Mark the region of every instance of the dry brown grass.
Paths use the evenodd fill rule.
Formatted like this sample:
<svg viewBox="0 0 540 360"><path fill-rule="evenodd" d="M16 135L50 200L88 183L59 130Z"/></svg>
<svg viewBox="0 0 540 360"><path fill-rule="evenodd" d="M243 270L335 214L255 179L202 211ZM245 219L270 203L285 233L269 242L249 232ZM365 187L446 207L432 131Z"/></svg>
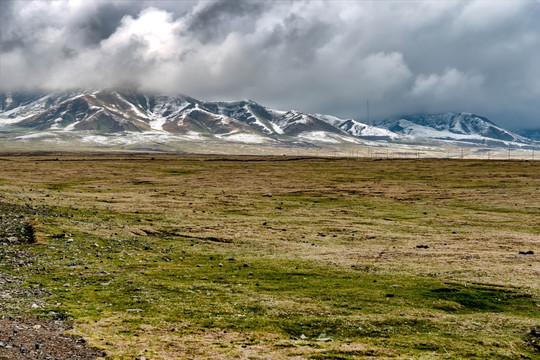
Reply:
<svg viewBox="0 0 540 360"><path fill-rule="evenodd" d="M142 242L157 244L163 238L173 252L181 249L224 257L234 254L253 262L262 261L269 264L307 264L356 276L378 274L399 279L410 276L440 281L497 286L530 295L536 302L540 301L540 167L537 162L523 161L322 159L122 154L58 154L34 155L0 156L0 195L4 200L50 206L76 214L41 226L46 231L72 231L100 239L100 246L105 247L109 239L135 238ZM212 358L304 358L319 354L345 354L343 358L388 357L443 358L448 351L453 356L461 356L472 350L443 349L436 353L408 352L405 348L416 341L414 337L403 338L404 347L385 347L383 339L343 339L310 347L304 341L287 339L277 328L239 331L196 327L192 318L175 324L165 320L150 324L126 322L126 315L108 313L94 322L92 316L80 315L78 329L96 344L121 357L142 354L148 348L153 358L199 357ZM460 321L458 332L485 339L487 349L492 342L510 350L516 343L499 344L508 324L516 324L520 331L534 327L539 317L526 320L501 313L476 313L461 315L435 313L419 304L409 303L403 312L412 319L428 320L445 329L453 322ZM293 298L261 293L252 300L263 305L270 317L278 319L293 311L315 316L337 312L335 308L315 302L302 292ZM348 320L377 324L393 314L374 315L360 312ZM257 338L255 342L242 349L244 338ZM490 325L480 331L475 323L480 321ZM520 255L519 251L534 251L534 255ZM182 245L169 239L184 239ZM171 326L181 330L170 332Z"/></svg>

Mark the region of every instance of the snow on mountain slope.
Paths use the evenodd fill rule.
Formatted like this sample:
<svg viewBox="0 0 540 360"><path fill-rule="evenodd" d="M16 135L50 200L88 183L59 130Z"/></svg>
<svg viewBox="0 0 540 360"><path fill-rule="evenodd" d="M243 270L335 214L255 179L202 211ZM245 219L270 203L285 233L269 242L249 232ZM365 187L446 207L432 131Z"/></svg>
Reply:
<svg viewBox="0 0 540 360"><path fill-rule="evenodd" d="M377 138L398 139L400 136L395 133L391 131L362 123L355 120L351 119L344 120L333 116L327 115L316 114L315 116L339 128L356 137Z"/></svg>
<svg viewBox="0 0 540 360"><path fill-rule="evenodd" d="M46 133L50 136L80 132L89 132L79 136L120 137L125 141L129 137L142 139L146 136L161 136L165 139L171 136L188 141L203 141L209 139L248 143L267 143L296 141L318 143L360 143L368 141L381 141L411 144L428 141L434 144L452 142L466 142L470 144L502 146L539 146L534 141L512 133L500 127L483 117L468 113L452 113L404 116L399 118L380 121L376 127L350 119L342 119L329 115L309 114L294 110L288 111L273 110L250 100L230 102L205 102L184 95L167 96L126 91L106 90L88 90L46 94L40 93L20 93L0 94L0 129L16 129L17 137L28 139L39 137L39 133Z"/></svg>
<svg viewBox="0 0 540 360"><path fill-rule="evenodd" d="M532 144L531 140L525 138L501 128L484 117L469 113L449 113L422 115L416 115L404 116L398 119L391 119L378 122L377 126L411 138L424 138L451 141L463 141L473 143L491 145L500 144L509 145Z"/></svg>
<svg viewBox="0 0 540 360"><path fill-rule="evenodd" d="M13 124L18 122L31 116L37 115L44 111L45 111L52 107L70 99L76 99L84 94L77 92L61 92L63 93L41 94L43 93L17 94L0 94L0 125Z"/></svg>

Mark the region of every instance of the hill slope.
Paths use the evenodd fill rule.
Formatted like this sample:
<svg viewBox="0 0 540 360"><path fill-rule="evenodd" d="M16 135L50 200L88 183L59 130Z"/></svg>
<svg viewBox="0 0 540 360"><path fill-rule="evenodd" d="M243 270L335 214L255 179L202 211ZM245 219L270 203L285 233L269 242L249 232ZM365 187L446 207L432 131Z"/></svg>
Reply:
<svg viewBox="0 0 540 360"><path fill-rule="evenodd" d="M46 133L52 136L84 132L110 136L132 134L160 134L164 136L186 135L199 140L206 138L231 141L260 143L267 142L297 141L313 143L360 143L365 140L412 143L429 141L433 143L450 141L491 146L537 146L534 141L507 131L483 117L467 113L451 113L424 115L414 115L380 121L376 126L367 125L352 119L342 119L329 115L309 114L294 110L286 111L274 110L249 100L230 102L206 102L187 96L165 96L126 91L102 90L91 90L44 94L40 93L22 93L0 94L0 129L19 128L18 136L40 136Z"/></svg>

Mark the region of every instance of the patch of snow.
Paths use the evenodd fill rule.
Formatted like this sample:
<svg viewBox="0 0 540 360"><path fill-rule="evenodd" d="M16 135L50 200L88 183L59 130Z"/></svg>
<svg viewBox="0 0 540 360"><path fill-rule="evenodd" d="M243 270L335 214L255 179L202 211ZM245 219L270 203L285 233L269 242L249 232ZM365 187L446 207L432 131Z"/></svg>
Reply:
<svg viewBox="0 0 540 360"><path fill-rule="evenodd" d="M64 111L60 116L54 119L54 123L50 126L50 129L53 130L61 129L60 124L60 123L63 119L64 118L60 117L66 113Z"/></svg>
<svg viewBox="0 0 540 360"><path fill-rule="evenodd" d="M145 119L149 119L148 115L140 111L140 109L133 104L127 100L122 96L118 93L115 92L115 95L122 101L128 104L134 112L137 115Z"/></svg>
<svg viewBox="0 0 540 360"><path fill-rule="evenodd" d="M0 118L0 127L12 124L15 124L23 120L29 117L27 116L21 116L23 117L5 118Z"/></svg>
<svg viewBox="0 0 540 360"><path fill-rule="evenodd" d="M348 120L341 119L337 117L329 115L319 114L314 114L314 116L326 122L337 127L344 122Z"/></svg>
<svg viewBox="0 0 540 360"><path fill-rule="evenodd" d="M20 135L22 136L15 137L15 140L37 139L42 138L51 137L55 137L57 136L55 132L44 131L44 132L33 133L25 135Z"/></svg>
<svg viewBox="0 0 540 360"><path fill-rule="evenodd" d="M9 107L13 102L12 95L13 94L9 93L7 98L6 99L6 107Z"/></svg>
<svg viewBox="0 0 540 360"><path fill-rule="evenodd" d="M254 144L258 144L268 142L272 140L270 139L256 134L238 133L232 133L234 134L217 135L218 138L228 141L246 143Z"/></svg>
<svg viewBox="0 0 540 360"><path fill-rule="evenodd" d="M284 134L284 130L276 124L272 122L269 123L271 124L273 129L277 134L282 135Z"/></svg>
<svg viewBox="0 0 540 360"><path fill-rule="evenodd" d="M243 108L244 108L246 112L247 112L252 116L248 117L251 119L251 118L255 119L254 124L255 124L264 129L266 133L271 133L272 131L272 129L271 129L260 120L258 116L251 111L248 104L245 104Z"/></svg>
<svg viewBox="0 0 540 360"><path fill-rule="evenodd" d="M150 99L145 96L147 104L149 119L150 119L149 123L150 127L154 130L163 131L163 127L165 123L169 121L174 119L181 118L183 111L191 105L190 103L176 98L164 97L160 97L156 98L154 106L151 110L150 107ZM169 113L168 115L164 115L165 113Z"/></svg>
<svg viewBox="0 0 540 360"><path fill-rule="evenodd" d="M219 120L222 125L226 125L230 124L231 120L233 120L229 117L224 115L219 115L211 112L204 109L200 108L199 104L195 104L195 109L201 112L208 114L213 117Z"/></svg>
<svg viewBox="0 0 540 360"><path fill-rule="evenodd" d="M300 139L301 138L311 141L323 142L328 143L340 143L340 141L338 140L329 133L324 131L314 131L310 132L303 132L297 135Z"/></svg>

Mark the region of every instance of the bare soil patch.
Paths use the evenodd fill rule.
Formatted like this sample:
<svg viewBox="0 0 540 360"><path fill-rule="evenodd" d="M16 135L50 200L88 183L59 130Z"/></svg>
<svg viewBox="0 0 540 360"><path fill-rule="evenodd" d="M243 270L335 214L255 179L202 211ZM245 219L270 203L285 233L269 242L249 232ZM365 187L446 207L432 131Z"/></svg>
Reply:
<svg viewBox="0 0 540 360"><path fill-rule="evenodd" d="M77 337L66 334L65 331L72 328L69 322L59 320L24 317L9 317L0 319L0 360L37 359L95 359L106 355L103 351L87 346L86 341L81 337ZM33 261L35 256L24 250L18 248L22 244L30 244L35 242L34 231L29 215L34 212L31 208L19 206L0 201L0 255L1 263L8 269L18 269L25 266ZM25 308L31 303L36 306L44 301L46 293L40 289L22 289L21 276L0 272L0 293L2 297L0 310L9 312L14 309ZM60 314L52 314L56 317Z"/></svg>
<svg viewBox="0 0 540 360"><path fill-rule="evenodd" d="M19 319L0 319L0 359L18 360L19 359L68 359L72 360L77 359L83 360L88 359L95 359L107 355L100 350L87 346L86 341L81 337L70 336L64 332L72 327L65 321L30 318L23 318Z"/></svg>

